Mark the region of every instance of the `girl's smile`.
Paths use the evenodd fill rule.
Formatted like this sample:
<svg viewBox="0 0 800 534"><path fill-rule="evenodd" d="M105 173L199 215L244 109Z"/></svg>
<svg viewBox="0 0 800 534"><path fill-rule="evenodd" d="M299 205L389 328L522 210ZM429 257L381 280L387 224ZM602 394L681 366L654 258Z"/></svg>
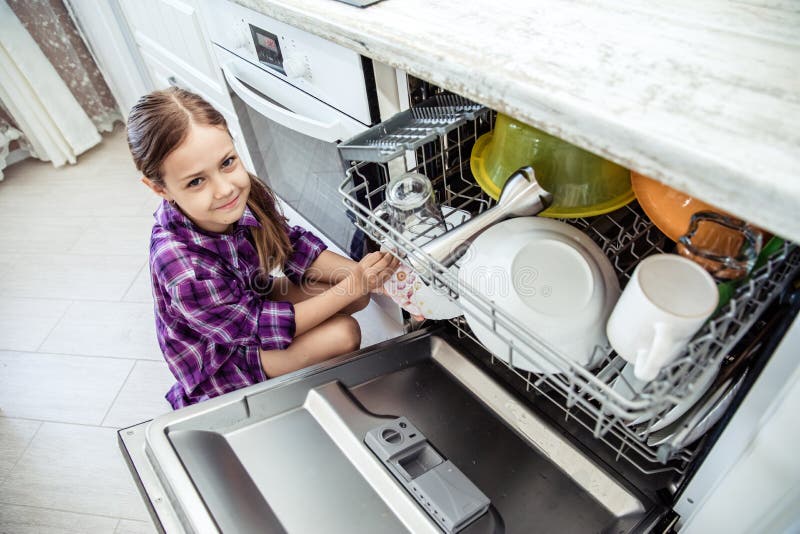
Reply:
<svg viewBox="0 0 800 534"><path fill-rule="evenodd" d="M251 187L249 174L239 159L227 129L220 127L192 124L184 141L165 158L161 167L165 187L161 187L146 178L142 180L158 194L175 205L201 229L212 232L225 233L240 219L244 211Z"/></svg>
<svg viewBox="0 0 800 534"><path fill-rule="evenodd" d="M236 207L240 197L240 195L237 195L236 197L229 202L215 209L223 210L227 210Z"/></svg>

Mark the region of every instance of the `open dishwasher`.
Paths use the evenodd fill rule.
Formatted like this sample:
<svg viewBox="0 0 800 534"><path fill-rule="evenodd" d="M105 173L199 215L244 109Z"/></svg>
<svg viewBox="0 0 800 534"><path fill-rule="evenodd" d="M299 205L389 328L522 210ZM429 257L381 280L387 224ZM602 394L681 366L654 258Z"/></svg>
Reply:
<svg viewBox="0 0 800 534"><path fill-rule="evenodd" d="M800 265L800 252L793 243L783 242L697 333L681 355L635 395L620 395L625 361L606 346L595 347L597 363L588 371L524 328L516 318L456 279L453 268L428 257L417 241L399 233L376 214L392 175L415 170L430 178L449 227L461 223L452 218L463 210L478 215L495 204L473 180L468 161L477 138L493 128L493 111L425 86L417 105L339 146L350 166L339 190L359 229L423 268L425 282L457 302L484 310L487 321L482 326L507 339L507 354L493 355L477 340L464 318L418 324L411 320L408 335L175 412L120 432L120 444L157 524L167 531L204 532L669 532L679 520L679 504L703 463L718 448L721 433L755 383L797 314L797 298L791 290ZM565 221L590 237L611 261L623 288L639 261L652 254L671 251L672 243L650 222L635 202L606 215ZM663 420L698 393L699 381L747 355L747 365L737 365L718 395L725 398L724 412L710 424L708 418L690 418L665 434ZM521 371L516 363L533 353L559 370L556 374Z"/></svg>

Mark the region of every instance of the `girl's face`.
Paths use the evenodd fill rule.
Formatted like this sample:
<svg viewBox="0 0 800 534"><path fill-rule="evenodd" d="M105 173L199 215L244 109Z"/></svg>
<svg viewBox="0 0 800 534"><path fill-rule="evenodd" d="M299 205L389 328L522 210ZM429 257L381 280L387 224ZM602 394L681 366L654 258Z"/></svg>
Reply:
<svg viewBox="0 0 800 534"><path fill-rule="evenodd" d="M141 180L160 196L175 204L199 227L207 231L221 233L227 232L241 217L244 211L251 187L248 173L239 159L228 132L222 127L192 125L186 139L162 162L163 188L145 177Z"/></svg>

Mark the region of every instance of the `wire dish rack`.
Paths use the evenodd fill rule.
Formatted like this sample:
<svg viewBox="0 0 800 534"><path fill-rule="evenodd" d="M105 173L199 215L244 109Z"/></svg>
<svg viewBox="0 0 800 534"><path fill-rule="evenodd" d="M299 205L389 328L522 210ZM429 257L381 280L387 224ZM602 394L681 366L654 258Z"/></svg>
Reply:
<svg viewBox="0 0 800 534"><path fill-rule="evenodd" d="M684 471L698 447L677 450L668 443L653 446L647 443L658 422L695 392L721 362L798 272L800 252L794 244L787 243L736 289L730 301L716 313L694 337L680 357L661 371L657 378L633 394L622 394L615 381L627 379L621 373L626 362L607 346L595 346L592 371L577 364L468 285L461 284L453 271L422 252L420 245L428 240L404 236L372 213L384 200L384 190L391 176L408 171L421 172L433 182L437 203L454 209L444 210L446 228L451 229L461 209L477 215L496 203L478 187L469 169L470 150L479 136L492 128L493 114L485 108L470 107L467 113L453 113L453 105L443 109L442 116L450 115L451 122L436 120L436 105L428 105L424 113L434 126L430 131L417 130L415 141L393 145L397 129L403 129L415 115L407 112L403 121L396 117L341 145L342 154L358 154L339 189L346 207L358 227L405 259L409 255L426 268L422 279L454 300L482 311L481 325L503 336L509 346L505 354L495 354L490 361L507 369L533 396L547 398L562 409L567 419L574 420L616 451L617 457L626 459L643 472ZM623 289L639 261L652 254L670 251L672 244L633 203L609 214L592 218L564 220L587 234L612 262ZM562 372L551 374L538 374L516 368L520 359L547 361ZM463 316L451 320L460 333L479 343Z"/></svg>

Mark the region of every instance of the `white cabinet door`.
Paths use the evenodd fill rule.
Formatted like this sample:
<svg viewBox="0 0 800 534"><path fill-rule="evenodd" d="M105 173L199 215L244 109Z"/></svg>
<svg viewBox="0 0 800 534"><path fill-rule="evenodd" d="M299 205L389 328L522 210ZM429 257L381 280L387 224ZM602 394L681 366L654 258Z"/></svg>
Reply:
<svg viewBox="0 0 800 534"><path fill-rule="evenodd" d="M182 80L182 84L203 96L217 108L233 114L233 107L200 15L197 3L193 0L119 0L135 40L149 68L153 70L153 63L157 64L156 69L163 68L169 72L169 76ZM156 81L159 86L164 85Z"/></svg>

